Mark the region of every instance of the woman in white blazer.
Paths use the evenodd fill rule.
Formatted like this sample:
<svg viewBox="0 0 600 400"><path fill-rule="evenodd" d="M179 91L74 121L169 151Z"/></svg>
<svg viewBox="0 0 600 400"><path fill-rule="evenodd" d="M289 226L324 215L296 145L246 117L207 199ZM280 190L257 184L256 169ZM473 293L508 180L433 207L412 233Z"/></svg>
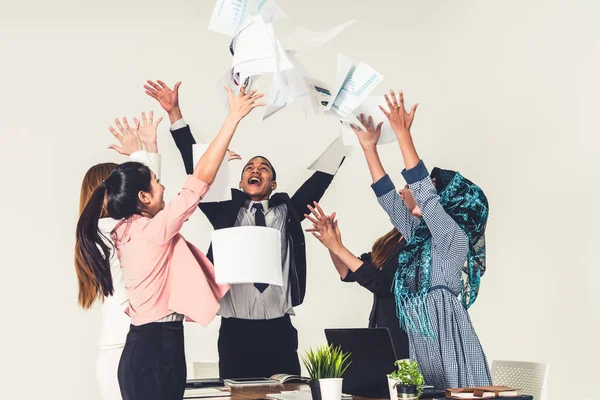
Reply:
<svg viewBox="0 0 600 400"><path fill-rule="evenodd" d="M81 254L75 253L75 264L79 289L78 302L83 309L90 309L96 301L100 301L102 318L100 335L98 342L99 349L96 364L96 374L102 400L121 400L121 394L117 377L118 366L129 328L130 320L125 311L128 305L128 299L118 258L113 254L110 260L110 266L114 289L111 296L105 297L101 294L93 273L85 268L87 264L82 262ZM156 129L162 118L154 122L152 111L148 120L143 112L141 124L135 119L134 128L130 127L125 117L122 124L117 118L115 121L118 131L109 126L109 130L120 141L120 146L113 145L109 147L124 155L128 155L131 161L141 162L150 167L160 180L161 157L158 153ZM80 214L94 191L118 164L112 163L103 163L91 167L84 176L80 194ZM119 221L109 218L106 210L102 210L99 222L99 228L109 246L114 247L110 241L110 233Z"/></svg>

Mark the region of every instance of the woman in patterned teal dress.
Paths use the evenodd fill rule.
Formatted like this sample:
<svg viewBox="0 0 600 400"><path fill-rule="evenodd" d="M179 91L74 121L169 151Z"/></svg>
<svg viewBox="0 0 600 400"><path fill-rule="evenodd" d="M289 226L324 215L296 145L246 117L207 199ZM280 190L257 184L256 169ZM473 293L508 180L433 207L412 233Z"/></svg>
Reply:
<svg viewBox="0 0 600 400"><path fill-rule="evenodd" d="M488 202L482 190L457 172L435 168L430 175L415 149L410 131L417 105L406 113L402 92L398 99L393 92L386 98L389 110L381 107L396 134L405 164L403 175L408 184L399 194L384 170L379 158L376 144L380 134L381 123L375 128L372 118L359 117L365 129L353 127L364 151L374 183L372 187L381 205L398 231L405 237L407 243L398 260L399 264L393 288L396 299L398 316L402 327L408 332L411 358L419 362L427 384L440 388L480 386L491 385L491 380L487 361L467 311L477 297L481 277L485 270L485 246L484 235L488 213Z"/></svg>

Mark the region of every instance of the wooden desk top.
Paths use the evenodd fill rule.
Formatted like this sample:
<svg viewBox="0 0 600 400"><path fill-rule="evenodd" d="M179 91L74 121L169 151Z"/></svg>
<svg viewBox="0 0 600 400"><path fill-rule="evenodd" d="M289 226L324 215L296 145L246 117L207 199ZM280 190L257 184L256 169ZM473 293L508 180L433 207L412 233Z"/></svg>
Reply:
<svg viewBox="0 0 600 400"><path fill-rule="evenodd" d="M252 400L265 399L267 394L278 393L283 391L304 390L309 390L309 386L305 384L295 383L287 383L289 384L262 386L254 386L238 388L231 388L232 393L231 400Z"/></svg>
<svg viewBox="0 0 600 400"><path fill-rule="evenodd" d="M304 390L309 390L309 386L307 384L291 383L280 385L261 386L238 388L232 388L232 393L231 400L253 400L266 399L266 394L279 393L283 391ZM353 400L367 400L366 398L355 396L354 395ZM372 400L374 399L367 399Z"/></svg>

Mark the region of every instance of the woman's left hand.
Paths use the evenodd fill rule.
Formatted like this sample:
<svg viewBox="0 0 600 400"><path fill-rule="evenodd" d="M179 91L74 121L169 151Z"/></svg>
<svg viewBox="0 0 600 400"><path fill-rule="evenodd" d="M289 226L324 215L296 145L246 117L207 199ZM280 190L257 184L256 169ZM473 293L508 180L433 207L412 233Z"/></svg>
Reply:
<svg viewBox="0 0 600 400"><path fill-rule="evenodd" d="M150 153L158 153L157 140L157 128L163 118L161 117L154 121L154 114L151 110L147 119L145 112L142 112L141 117L141 123L134 117L134 121L139 127L138 132L139 138L146 150Z"/></svg>
<svg viewBox="0 0 600 400"><path fill-rule="evenodd" d="M306 232L310 232L327 248L331 251L335 251L335 249L342 246L341 235L337 226L337 221L335 221L335 213L329 216L326 215L318 203L314 202L314 207L307 205L312 215L305 214L306 218L313 223L313 228L309 229L306 229Z"/></svg>

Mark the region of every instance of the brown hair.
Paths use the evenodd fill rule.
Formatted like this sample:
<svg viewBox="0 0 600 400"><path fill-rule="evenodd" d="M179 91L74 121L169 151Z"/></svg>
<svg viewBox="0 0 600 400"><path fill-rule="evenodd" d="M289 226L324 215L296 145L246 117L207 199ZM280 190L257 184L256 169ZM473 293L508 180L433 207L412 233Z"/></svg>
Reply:
<svg viewBox="0 0 600 400"><path fill-rule="evenodd" d="M78 302L81 307L85 309L89 309L97 299L102 299L103 295L100 283L91 267L86 261L80 246L76 246L74 259L76 272L78 280ZM95 191L119 164L114 163L103 163L91 167L86 173L83 179L80 192L79 215L81 216L82 213ZM104 218L108 216L105 205L100 214L100 218Z"/></svg>
<svg viewBox="0 0 600 400"><path fill-rule="evenodd" d="M392 254L394 249L398 244L402 238L402 236L399 231L394 228L392 230L383 236L376 240L372 248L371 259L373 263L379 270L387 260Z"/></svg>

